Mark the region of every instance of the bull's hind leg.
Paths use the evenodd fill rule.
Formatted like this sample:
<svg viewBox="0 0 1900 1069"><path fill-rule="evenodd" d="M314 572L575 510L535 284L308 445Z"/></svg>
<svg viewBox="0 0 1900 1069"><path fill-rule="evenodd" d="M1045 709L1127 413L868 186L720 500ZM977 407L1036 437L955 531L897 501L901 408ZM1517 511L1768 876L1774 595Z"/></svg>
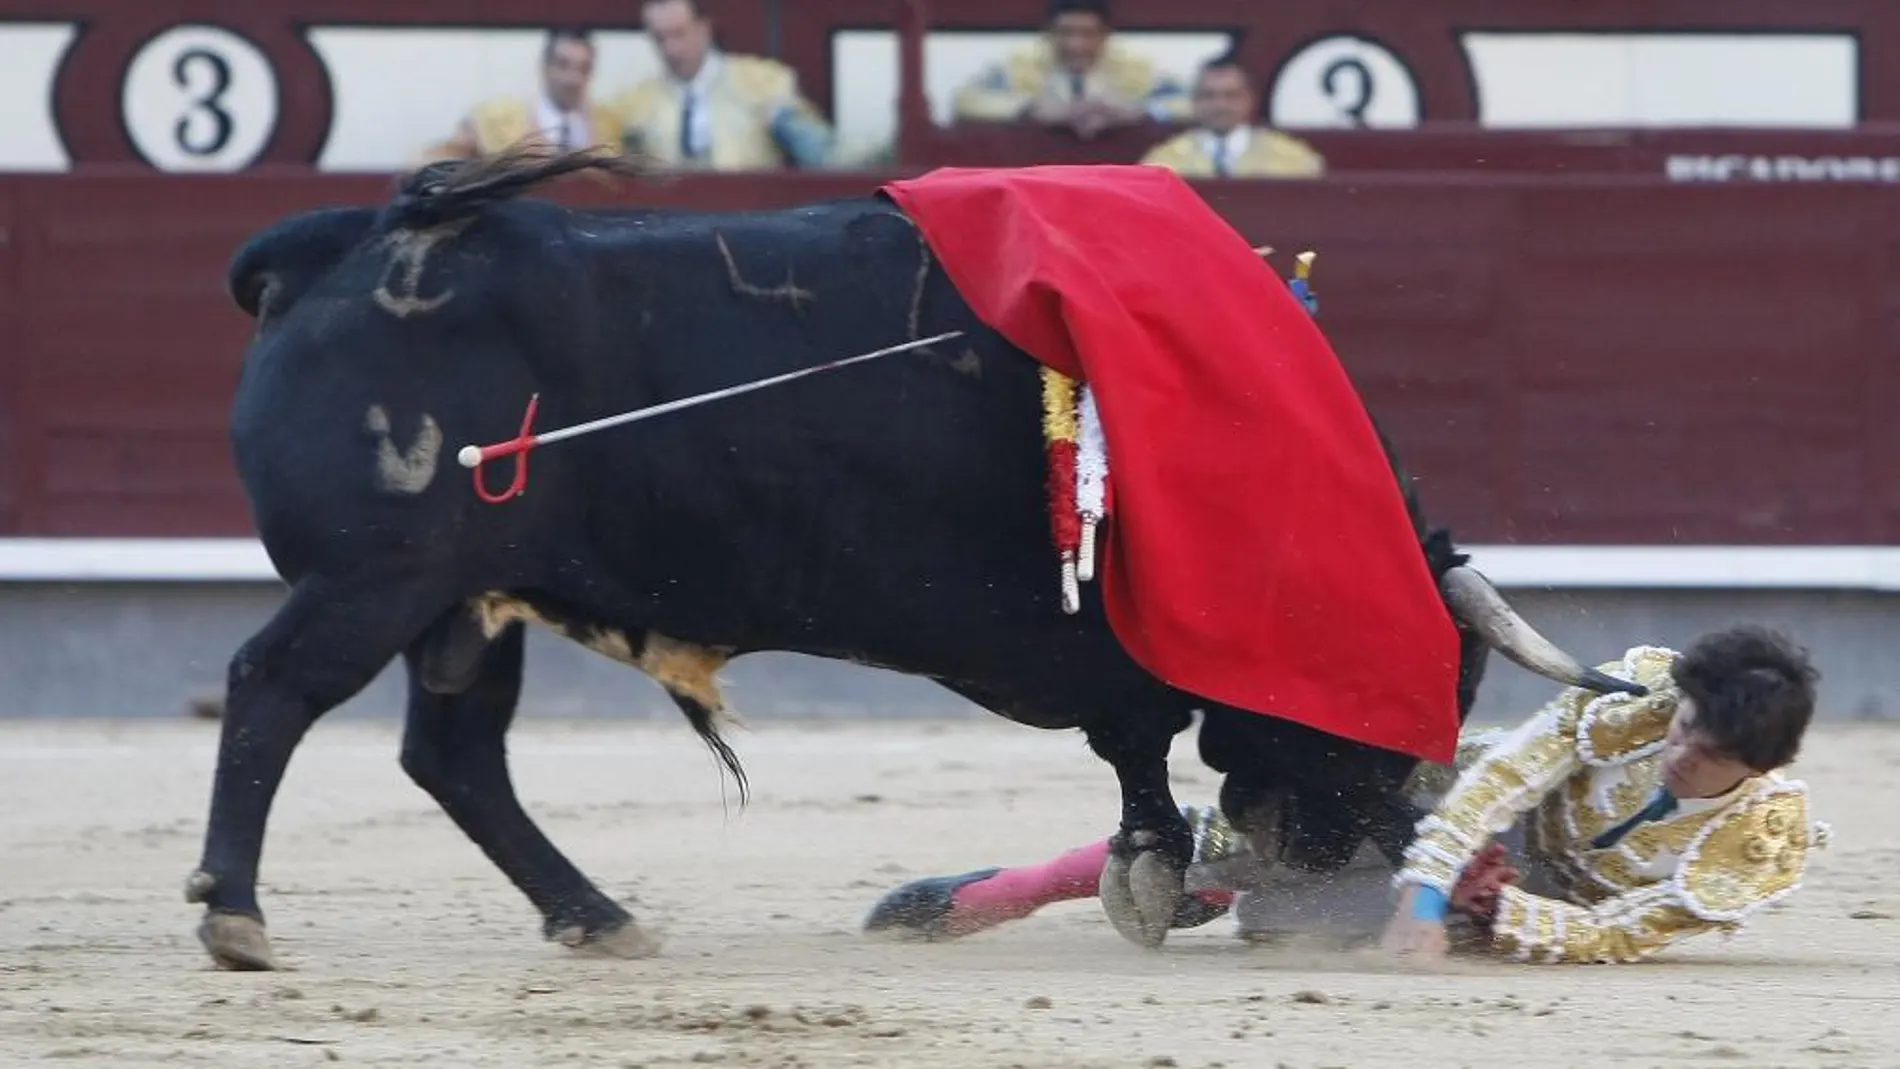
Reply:
<svg viewBox="0 0 1900 1069"><path fill-rule="evenodd" d="M217 965L228 969L263 970L275 968L255 889L269 812L295 747L318 717L358 693L441 611L400 579L379 575L345 583L310 576L300 581L272 620L238 651L232 661L202 862L187 882L186 899L208 907L198 935Z"/></svg>
<svg viewBox="0 0 1900 1069"><path fill-rule="evenodd" d="M1173 799L1168 781L1167 759L1173 735L1187 725L1187 719L1156 711L1148 716L1126 715L1086 728L1091 748L1115 768L1122 793L1121 830L1111 839L1109 858L1102 872L1099 889L1102 906L1118 932L1133 942L1151 948L1163 944L1183 898L1185 874L1193 853L1193 832Z"/></svg>
<svg viewBox="0 0 1900 1069"><path fill-rule="evenodd" d="M520 805L508 768L505 737L515 714L523 673L524 626L514 622L484 648L464 690L455 694L438 693L440 680L431 680L432 645L426 638L405 655L410 671L410 692L401 764L416 784L429 793L457 825L521 891L544 917L544 935L570 946L586 945L623 957L646 956L658 950L658 941L636 925L627 912L606 896L555 847Z"/></svg>

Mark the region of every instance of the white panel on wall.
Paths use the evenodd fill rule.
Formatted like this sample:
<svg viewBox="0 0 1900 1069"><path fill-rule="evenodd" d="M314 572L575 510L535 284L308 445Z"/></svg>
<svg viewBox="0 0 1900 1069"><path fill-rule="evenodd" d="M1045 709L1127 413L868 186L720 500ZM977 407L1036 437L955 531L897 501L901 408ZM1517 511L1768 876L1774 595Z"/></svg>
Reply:
<svg viewBox="0 0 1900 1069"><path fill-rule="evenodd" d="M38 172L66 170L71 163L58 133L53 108L53 87L60 62L77 35L76 25L55 23L0 23L0 99L8 102L0 111L0 171Z"/></svg>
<svg viewBox="0 0 1900 1069"><path fill-rule="evenodd" d="M876 151L895 138L899 51L896 33L886 30L850 30L832 35L835 115L842 145L852 152ZM925 89L935 122L947 126L952 119L955 91L989 64L1036 40L1037 32L942 31L930 33L925 42ZM1231 35L1219 32L1123 32L1115 34L1120 45L1147 57L1163 71L1190 85L1198 66L1231 47Z"/></svg>
<svg viewBox="0 0 1900 1069"><path fill-rule="evenodd" d="M1858 48L1849 34L1531 33L1466 33L1462 40L1478 89L1480 122L1499 128L1737 126L1837 128L1853 126L1858 114Z"/></svg>
<svg viewBox="0 0 1900 1069"><path fill-rule="evenodd" d="M537 94L545 32L537 29L470 29L325 27L309 30L308 38L328 69L333 84L334 114L330 136L318 166L330 171L385 170L409 165L428 144L450 136L458 122L480 101L497 96ZM591 93L597 99L607 99L660 70L659 58L642 31L596 31L597 58Z"/></svg>

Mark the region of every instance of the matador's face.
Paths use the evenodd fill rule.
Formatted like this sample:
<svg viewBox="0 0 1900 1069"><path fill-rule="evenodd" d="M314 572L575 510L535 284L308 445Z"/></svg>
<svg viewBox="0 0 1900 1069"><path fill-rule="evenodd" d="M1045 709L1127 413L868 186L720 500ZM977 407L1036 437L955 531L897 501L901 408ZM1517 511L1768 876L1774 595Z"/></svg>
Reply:
<svg viewBox="0 0 1900 1069"><path fill-rule="evenodd" d="M1707 735L1698 731L1695 726L1696 707L1692 698L1684 697L1680 701L1667 733L1661 757L1663 785L1677 798L1707 798L1721 796L1757 772L1746 764L1722 752Z"/></svg>

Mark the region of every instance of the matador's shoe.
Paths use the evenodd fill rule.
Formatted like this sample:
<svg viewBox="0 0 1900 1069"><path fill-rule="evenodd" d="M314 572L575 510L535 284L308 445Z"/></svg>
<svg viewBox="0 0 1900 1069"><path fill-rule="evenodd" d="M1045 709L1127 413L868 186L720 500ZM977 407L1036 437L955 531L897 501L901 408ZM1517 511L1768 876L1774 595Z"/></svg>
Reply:
<svg viewBox="0 0 1900 1069"><path fill-rule="evenodd" d="M1054 900L1094 896L1094 883L1088 882L1084 893L1025 894L1017 900L980 906L956 902L957 893L965 887L994 878L1005 870L993 867L955 875L923 878L898 887L882 898L873 908L865 921L864 930L932 941L958 938L1024 917ZM1181 807L1194 832L1193 864L1202 865L1222 861L1242 850L1239 839L1211 807ZM1221 889L1189 890L1178 905L1170 927L1180 929L1202 926L1228 913L1233 895Z"/></svg>
<svg viewBox="0 0 1900 1069"><path fill-rule="evenodd" d="M927 941L941 941L969 935L1030 914L1037 903L1014 909L992 909L959 905L954 899L958 889L992 878L1003 870L991 868L962 874L922 878L889 891L873 908L864 923L866 933L883 933ZM1211 891L1187 893L1178 905L1171 927L1177 930L1201 926L1228 913L1232 895Z"/></svg>
<svg viewBox="0 0 1900 1069"><path fill-rule="evenodd" d="M998 918L987 923L970 924L979 920L977 916L953 917L956 912L955 892L965 886L989 879L1002 870L994 867L962 874L924 878L903 885L890 892L875 905L864 923L865 932L884 932L932 941L958 937L990 926L1008 918Z"/></svg>

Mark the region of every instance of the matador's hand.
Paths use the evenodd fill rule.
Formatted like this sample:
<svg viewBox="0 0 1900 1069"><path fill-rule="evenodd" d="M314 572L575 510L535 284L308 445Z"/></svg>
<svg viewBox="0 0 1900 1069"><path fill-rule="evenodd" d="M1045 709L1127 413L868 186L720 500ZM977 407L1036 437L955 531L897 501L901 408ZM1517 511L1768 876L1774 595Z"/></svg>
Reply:
<svg viewBox="0 0 1900 1069"><path fill-rule="evenodd" d="M1450 898L1452 907L1483 921L1490 921L1495 914L1501 890L1520 876L1519 871L1508 863L1506 850L1502 845L1494 843L1488 845L1465 867L1452 891Z"/></svg>

